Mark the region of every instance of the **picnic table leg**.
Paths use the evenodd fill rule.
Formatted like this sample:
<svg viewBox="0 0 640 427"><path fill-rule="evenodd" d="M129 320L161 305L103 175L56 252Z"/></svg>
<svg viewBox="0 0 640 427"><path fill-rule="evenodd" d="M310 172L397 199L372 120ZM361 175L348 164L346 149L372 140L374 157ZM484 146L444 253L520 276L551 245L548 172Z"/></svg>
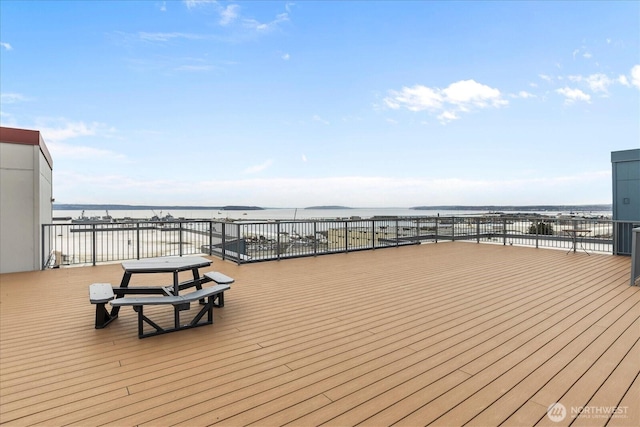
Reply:
<svg viewBox="0 0 640 427"><path fill-rule="evenodd" d="M199 270L199 268L193 268L192 271L193 275L193 279L196 284L196 289L201 291L202 287L202 283L200 279ZM199 299L199 304L203 305L207 303L206 302L204 298L200 300Z"/></svg>
<svg viewBox="0 0 640 427"><path fill-rule="evenodd" d="M95 329L101 329L106 327L112 321L117 317L117 313L109 313L106 307L106 303L96 303L95 324Z"/></svg>
<svg viewBox="0 0 640 427"><path fill-rule="evenodd" d="M120 287L123 288L127 288L129 284L131 277L131 273L127 272L125 272L121 281ZM113 318L117 317L119 313L120 308L121 307L117 306L116 307L112 307L110 316Z"/></svg>

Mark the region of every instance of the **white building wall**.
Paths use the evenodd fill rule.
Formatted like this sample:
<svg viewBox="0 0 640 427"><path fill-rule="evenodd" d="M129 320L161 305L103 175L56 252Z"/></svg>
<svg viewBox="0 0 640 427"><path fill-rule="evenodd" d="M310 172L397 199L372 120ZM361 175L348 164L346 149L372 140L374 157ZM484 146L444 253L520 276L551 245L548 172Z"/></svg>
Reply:
<svg viewBox="0 0 640 427"><path fill-rule="evenodd" d="M41 239L41 224L52 222L52 170L39 145L0 142L0 273L38 270L42 268Z"/></svg>

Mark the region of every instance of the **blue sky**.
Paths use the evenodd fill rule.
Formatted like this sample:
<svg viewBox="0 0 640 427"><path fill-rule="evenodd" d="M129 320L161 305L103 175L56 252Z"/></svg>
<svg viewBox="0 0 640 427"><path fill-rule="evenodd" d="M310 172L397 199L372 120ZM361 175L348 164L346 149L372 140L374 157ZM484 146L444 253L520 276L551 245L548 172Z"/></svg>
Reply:
<svg viewBox="0 0 640 427"><path fill-rule="evenodd" d="M510 2L362 1L230 2L199 0L181 1L0 1L0 60L1 125L40 130L54 160L54 196L58 203L109 203L219 206L241 204L271 207L302 207L327 204L360 207L408 207L420 205L539 204L611 203L611 151L640 148L640 2Z"/></svg>

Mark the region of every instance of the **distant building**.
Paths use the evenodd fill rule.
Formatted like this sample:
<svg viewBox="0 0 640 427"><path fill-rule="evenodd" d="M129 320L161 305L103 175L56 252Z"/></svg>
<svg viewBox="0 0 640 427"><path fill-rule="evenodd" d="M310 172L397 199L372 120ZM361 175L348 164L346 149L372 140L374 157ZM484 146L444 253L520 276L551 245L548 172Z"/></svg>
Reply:
<svg viewBox="0 0 640 427"><path fill-rule="evenodd" d="M52 158L39 131L4 127L0 127L0 273L40 270L50 254L41 254L42 240L42 224L50 224L52 220Z"/></svg>
<svg viewBox="0 0 640 427"><path fill-rule="evenodd" d="M394 241L399 237L403 236L396 227L381 227L377 227L374 231L369 227L348 227L350 228L341 227L328 229L327 238L330 248L368 248L378 246L383 246L379 241Z"/></svg>

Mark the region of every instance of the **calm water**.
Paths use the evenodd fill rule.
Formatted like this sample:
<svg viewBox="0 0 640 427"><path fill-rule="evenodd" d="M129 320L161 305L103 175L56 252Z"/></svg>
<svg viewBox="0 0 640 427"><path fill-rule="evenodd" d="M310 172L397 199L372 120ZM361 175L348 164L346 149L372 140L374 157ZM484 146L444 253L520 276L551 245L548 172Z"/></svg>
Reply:
<svg viewBox="0 0 640 427"><path fill-rule="evenodd" d="M489 211L455 210L417 210L406 208L364 208L342 209L305 209L283 208L281 209L247 210L214 210L198 209L176 210L110 210L109 213L113 218L120 219L124 218L149 219L155 215L162 217L169 214L176 219L205 219L210 220L223 219L246 220L297 220L328 218L326 219L359 217L365 219L377 216L455 216L465 216L485 214ZM81 210L53 210L53 217L65 217L78 218L83 214ZM573 211L577 216L611 216L611 211ZM538 213L553 216L560 214L567 215L569 211L517 211L521 213ZM85 210L85 217L104 216L108 213L103 210Z"/></svg>

